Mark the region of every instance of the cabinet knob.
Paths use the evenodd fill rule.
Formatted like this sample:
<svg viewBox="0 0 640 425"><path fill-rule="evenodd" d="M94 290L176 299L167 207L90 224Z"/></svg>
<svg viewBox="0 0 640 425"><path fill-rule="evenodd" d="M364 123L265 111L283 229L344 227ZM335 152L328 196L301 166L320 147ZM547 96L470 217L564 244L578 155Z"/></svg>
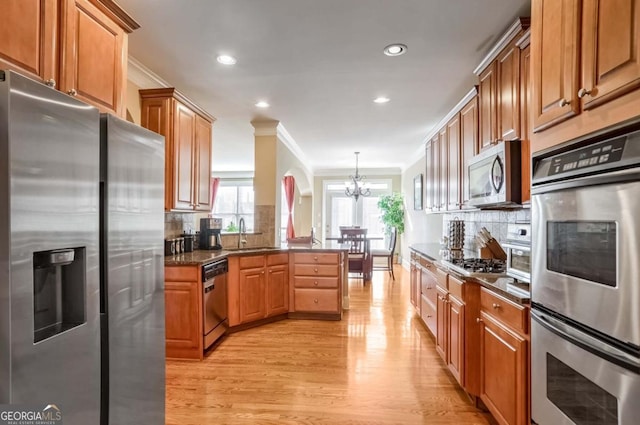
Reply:
<svg viewBox="0 0 640 425"><path fill-rule="evenodd" d="M261 274L265 274L264 270L263 272L262 270Z"/></svg>
<svg viewBox="0 0 640 425"><path fill-rule="evenodd" d="M578 92L578 97L581 98L585 97L587 95L591 95L592 91L593 90L588 90L584 88L581 88Z"/></svg>
<svg viewBox="0 0 640 425"><path fill-rule="evenodd" d="M480 323L484 321L480 318L477 318L476 321L478 323Z"/></svg>
<svg viewBox="0 0 640 425"><path fill-rule="evenodd" d="M317 267L316 269L315 267L314 272L316 272L317 274L318 270Z"/></svg>
<svg viewBox="0 0 640 425"><path fill-rule="evenodd" d="M431 315L426 315L426 318L430 318L433 316Z"/></svg>
<svg viewBox="0 0 640 425"><path fill-rule="evenodd" d="M563 98L563 99L560 100L558 104L560 106L558 107L563 107L569 105L570 103L571 102L567 100Z"/></svg>
<svg viewBox="0 0 640 425"><path fill-rule="evenodd" d="M273 273L273 270L269 270L270 273Z"/></svg>
<svg viewBox="0 0 640 425"><path fill-rule="evenodd" d="M494 309L499 309L501 306L499 304L495 303L493 303L492 306Z"/></svg>
<svg viewBox="0 0 640 425"><path fill-rule="evenodd" d="M318 299L314 299L314 303L318 304L316 303L318 303Z"/></svg>
<svg viewBox="0 0 640 425"><path fill-rule="evenodd" d="M50 87L55 88L56 84L56 83L55 79L52 78L45 81L45 84Z"/></svg>
<svg viewBox="0 0 640 425"><path fill-rule="evenodd" d="M317 286L318 286L318 282L316 281L314 281L314 285Z"/></svg>
<svg viewBox="0 0 640 425"><path fill-rule="evenodd" d="M71 96L75 96L77 95L77 91L75 89L71 89L66 93Z"/></svg>
<svg viewBox="0 0 640 425"><path fill-rule="evenodd" d="M318 259L317 255L316 257L315 255L314 260L317 261Z"/></svg>

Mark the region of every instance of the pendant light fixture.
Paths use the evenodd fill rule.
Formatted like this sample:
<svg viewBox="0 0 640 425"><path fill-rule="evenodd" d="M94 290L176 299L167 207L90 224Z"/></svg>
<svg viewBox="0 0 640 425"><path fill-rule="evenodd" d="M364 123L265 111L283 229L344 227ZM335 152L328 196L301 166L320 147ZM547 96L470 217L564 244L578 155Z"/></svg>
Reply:
<svg viewBox="0 0 640 425"><path fill-rule="evenodd" d="M354 152L356 156L356 162L355 175L350 175L351 182L347 182L345 190L345 194L349 197L353 197L357 203L360 196L366 197L371 195L370 189L364 187L365 183L364 182L365 176L361 176L359 173L358 164L358 156L360 152Z"/></svg>

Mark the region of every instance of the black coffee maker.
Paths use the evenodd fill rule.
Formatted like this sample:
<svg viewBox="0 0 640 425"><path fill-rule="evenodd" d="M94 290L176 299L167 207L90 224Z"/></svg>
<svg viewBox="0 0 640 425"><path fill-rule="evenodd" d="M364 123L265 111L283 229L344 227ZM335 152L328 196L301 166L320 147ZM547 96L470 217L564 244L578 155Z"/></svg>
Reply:
<svg viewBox="0 0 640 425"><path fill-rule="evenodd" d="M222 249L221 234L222 222L222 218L201 218L200 221L199 248L207 250L218 250Z"/></svg>

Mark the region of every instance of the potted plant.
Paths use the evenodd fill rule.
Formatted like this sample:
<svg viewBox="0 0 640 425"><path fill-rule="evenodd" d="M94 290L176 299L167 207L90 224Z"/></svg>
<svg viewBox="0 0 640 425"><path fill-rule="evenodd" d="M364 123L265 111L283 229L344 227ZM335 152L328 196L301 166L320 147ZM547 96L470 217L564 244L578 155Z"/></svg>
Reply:
<svg viewBox="0 0 640 425"><path fill-rule="evenodd" d="M385 226L387 234L389 234L392 227L396 227L398 236L404 232L404 203L402 194L397 192L389 195L383 195L379 200L377 204L382 213L381 220ZM396 248L398 245L396 242Z"/></svg>

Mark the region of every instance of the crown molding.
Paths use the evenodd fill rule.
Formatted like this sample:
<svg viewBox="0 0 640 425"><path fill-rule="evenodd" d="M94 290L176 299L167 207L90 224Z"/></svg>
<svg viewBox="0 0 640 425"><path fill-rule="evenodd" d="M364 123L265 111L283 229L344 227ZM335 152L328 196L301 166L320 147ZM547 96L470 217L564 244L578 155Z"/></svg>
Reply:
<svg viewBox="0 0 640 425"><path fill-rule="evenodd" d="M281 121L275 120L261 120L259 121L251 121L251 124L254 128L254 136L277 136L278 132L277 128Z"/></svg>
<svg viewBox="0 0 640 425"><path fill-rule="evenodd" d="M299 161L302 168L308 176L314 176L313 170L308 166L309 162L307 157L281 122L277 120L255 120L257 121L250 121L254 128L254 136L276 136L279 141L283 143Z"/></svg>
<svg viewBox="0 0 640 425"><path fill-rule="evenodd" d="M501 51L511 43L516 36L522 31L528 29L530 25L530 18L524 18L520 17L514 22L474 70L473 73L478 76L496 59Z"/></svg>
<svg viewBox="0 0 640 425"><path fill-rule="evenodd" d="M531 31L531 29L527 29L521 37L517 40L515 44L518 48L523 49L530 45Z"/></svg>
<svg viewBox="0 0 640 425"><path fill-rule="evenodd" d="M475 85L449 112L449 113L439 121L425 137L422 142L421 150L424 151L424 145L430 141L440 130L444 126L458 113L478 94L478 89Z"/></svg>
<svg viewBox="0 0 640 425"><path fill-rule="evenodd" d="M171 87L171 85L132 56L128 56L128 60L127 79L142 89L157 88L159 87L164 88Z"/></svg>

